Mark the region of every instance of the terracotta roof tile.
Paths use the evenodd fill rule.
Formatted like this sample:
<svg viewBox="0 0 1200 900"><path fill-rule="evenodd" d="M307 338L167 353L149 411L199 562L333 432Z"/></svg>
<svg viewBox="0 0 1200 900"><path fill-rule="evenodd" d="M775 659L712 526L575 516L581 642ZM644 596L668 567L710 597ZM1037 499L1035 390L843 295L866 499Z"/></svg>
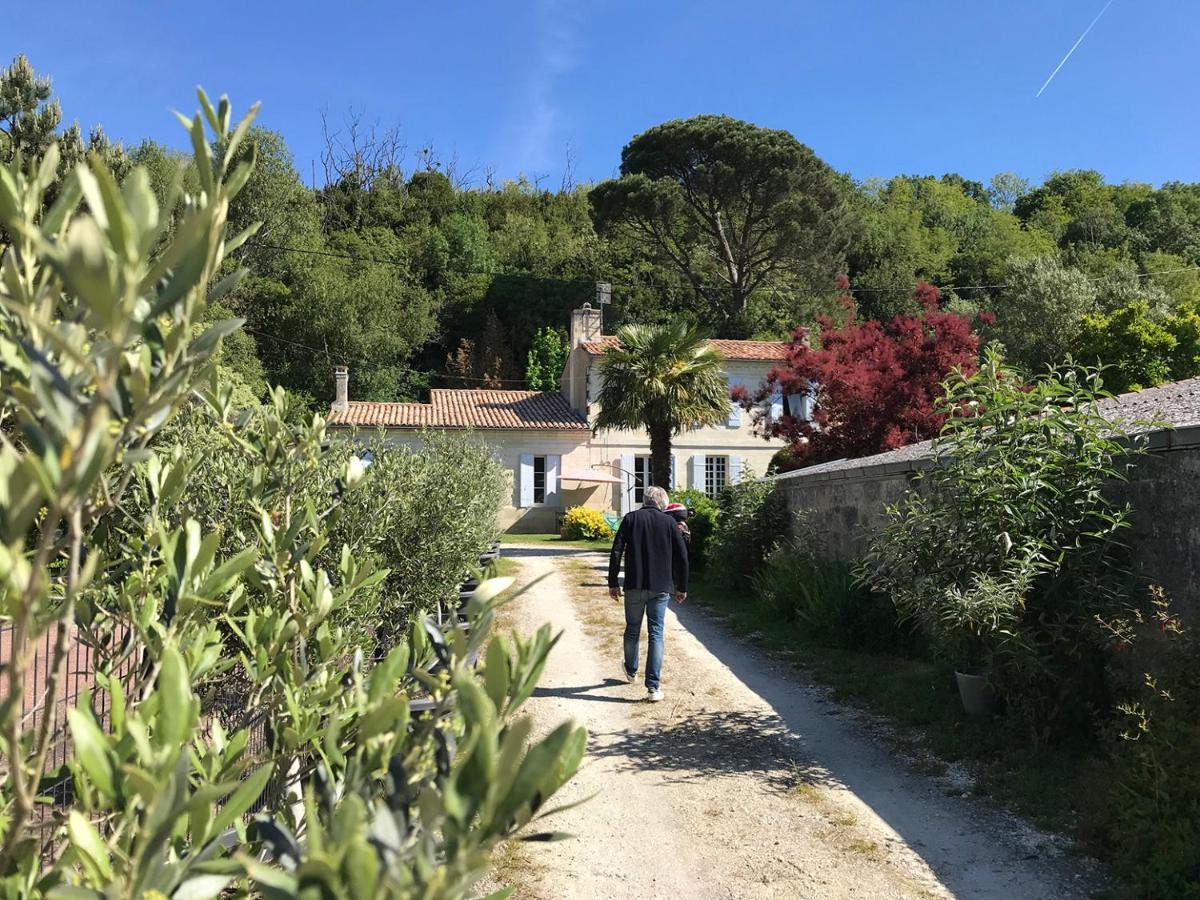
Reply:
<svg viewBox="0 0 1200 900"><path fill-rule="evenodd" d="M331 409L329 420L331 425L494 429L588 430L589 426L583 415L574 410L561 393L553 392L453 389L434 389L429 403L408 403L351 401L345 410Z"/></svg>
<svg viewBox="0 0 1200 900"><path fill-rule="evenodd" d="M778 362L785 358L788 346L787 342L777 341L756 341L744 340L712 339L707 342L729 360ZM592 355L602 355L606 351L620 346L616 336L603 336L598 340L581 344L586 352Z"/></svg>

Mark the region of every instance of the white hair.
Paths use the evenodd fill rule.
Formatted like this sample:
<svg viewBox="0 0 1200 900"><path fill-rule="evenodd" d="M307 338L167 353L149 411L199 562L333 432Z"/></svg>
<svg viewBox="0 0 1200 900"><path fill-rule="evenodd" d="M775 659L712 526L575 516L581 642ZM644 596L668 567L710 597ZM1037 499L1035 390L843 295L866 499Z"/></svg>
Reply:
<svg viewBox="0 0 1200 900"><path fill-rule="evenodd" d="M667 491L661 487L655 486L645 488L643 505L649 507L661 510L665 508L669 502L669 497Z"/></svg>

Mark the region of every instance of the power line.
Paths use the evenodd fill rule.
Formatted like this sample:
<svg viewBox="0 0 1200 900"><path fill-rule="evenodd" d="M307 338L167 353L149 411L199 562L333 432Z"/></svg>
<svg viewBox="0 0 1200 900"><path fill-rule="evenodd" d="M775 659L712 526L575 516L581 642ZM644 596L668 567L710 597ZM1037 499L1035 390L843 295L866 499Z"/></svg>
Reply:
<svg viewBox="0 0 1200 900"><path fill-rule="evenodd" d="M244 325L243 330L254 335L327 357L331 362L335 356L340 360L360 366L371 368L378 364L342 354L332 354L326 349L319 348L256 329ZM485 384L511 384L528 385L528 379L498 378L489 378L436 373L412 370L427 377Z"/></svg>
<svg viewBox="0 0 1200 900"><path fill-rule="evenodd" d="M286 252L385 265L411 270L411 262L384 257L371 257L325 250L292 247L256 242L251 245L254 249L264 249L279 252ZM594 281L587 279L572 279L549 276L541 276L530 273L499 272L483 270L466 270L458 269L457 274L489 275L493 277L509 277L566 284L595 285Z"/></svg>
<svg viewBox="0 0 1200 900"><path fill-rule="evenodd" d="M1141 273L1135 273L1131 276L1118 276L1113 274L1098 276L1087 276L1082 279L1089 282L1101 282L1110 280L1117 277L1130 277L1141 279L1162 275L1174 274L1200 271L1200 266L1189 266ZM956 292L970 290L989 290L1020 287L1023 283L1017 282L973 285L935 285L941 290ZM916 288L915 284L909 287L892 286L884 287L849 287L842 289L836 289L836 293L852 293L903 291L910 294Z"/></svg>
<svg viewBox="0 0 1200 900"><path fill-rule="evenodd" d="M408 261L305 248L301 248L254 242L251 247L279 252L286 252L386 265L407 269L412 267ZM526 273L498 272L482 270L457 270L459 274L489 275L495 277L509 277L564 284L595 285L595 281L584 279L572 279ZM852 287L831 289L832 293L844 294L897 292L912 293L916 286L915 282L910 285L900 285L877 287ZM993 290L1020 287L1018 281L1001 283L966 285L936 285L941 290L960 292L964 291ZM1141 279L1163 275L1200 271L1200 266L1189 266L1134 274L1130 277ZM627 288L648 287L653 289L655 285L637 284L609 281L610 286ZM1113 275L1086 276L1084 280L1091 282L1102 282L1117 277ZM781 293L776 289L768 289L777 295Z"/></svg>

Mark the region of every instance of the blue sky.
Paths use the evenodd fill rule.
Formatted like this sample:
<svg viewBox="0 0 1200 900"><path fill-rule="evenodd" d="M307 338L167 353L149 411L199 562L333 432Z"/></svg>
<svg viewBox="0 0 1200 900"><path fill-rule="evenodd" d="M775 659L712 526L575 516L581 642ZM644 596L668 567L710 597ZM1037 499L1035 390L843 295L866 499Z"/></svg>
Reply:
<svg viewBox="0 0 1200 900"><path fill-rule="evenodd" d="M490 166L502 179L525 172L557 187L570 149L577 182L614 175L629 137L664 120L713 111L790 131L833 166L858 178L953 171L979 180L1006 169L1036 180L1059 168L1097 168L1111 181L1200 180L1197 53L1200 5L1188 0L1116 0L1040 98L1035 92L1104 4L1102 0L825 0L821 2L618 2L614 0L530 0L526 2L268 2L213 0L207 3L50 0L22 6L0 38L5 58L25 51L37 69L52 75L67 117L103 124L111 136L134 142L147 136L182 147L181 132L169 109L195 110L194 86L230 95L237 109L261 99L263 124L283 132L306 179L321 147L320 111L336 121L351 106L383 124L398 124L411 151L431 141L442 156L456 155L462 168Z"/></svg>

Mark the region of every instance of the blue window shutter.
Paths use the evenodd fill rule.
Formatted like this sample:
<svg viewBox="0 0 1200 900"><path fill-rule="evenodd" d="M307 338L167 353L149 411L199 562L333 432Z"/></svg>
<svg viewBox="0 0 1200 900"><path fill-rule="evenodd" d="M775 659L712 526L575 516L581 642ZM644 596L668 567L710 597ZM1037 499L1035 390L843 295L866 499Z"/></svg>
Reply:
<svg viewBox="0 0 1200 900"><path fill-rule="evenodd" d="M677 490L677 482L676 455L672 454L670 458L670 481L669 490L673 491Z"/></svg>
<svg viewBox="0 0 1200 900"><path fill-rule="evenodd" d="M727 422L727 427L732 428L740 427L742 419L742 408L740 404L730 399L730 410Z"/></svg>
<svg viewBox="0 0 1200 900"><path fill-rule="evenodd" d="M731 454L728 458L728 482L735 485L741 482L743 469L742 458Z"/></svg>
<svg viewBox="0 0 1200 900"><path fill-rule="evenodd" d="M522 509L534 506L533 495L533 454L521 454L520 458L518 476L518 504Z"/></svg>
<svg viewBox="0 0 1200 900"><path fill-rule="evenodd" d="M705 488L705 465L706 459L704 455L700 454L694 454L691 459L690 464L690 488L703 492Z"/></svg>
<svg viewBox="0 0 1200 900"><path fill-rule="evenodd" d="M773 423L779 421L783 414L783 396L781 391L777 388L770 398L769 404L768 421Z"/></svg>
<svg viewBox="0 0 1200 900"><path fill-rule="evenodd" d="M810 417L807 412L807 403L808 399L806 394L799 393L787 395L787 403L789 414L794 418L800 421L807 421Z"/></svg>
<svg viewBox="0 0 1200 900"><path fill-rule="evenodd" d="M634 463L634 456L630 454L624 454L617 459L621 471L617 473L621 480L621 484L615 484L613 489L617 491L617 511L623 515L631 511L633 507Z"/></svg>
<svg viewBox="0 0 1200 900"><path fill-rule="evenodd" d="M547 455L545 466L545 505L552 506L561 506L560 486L559 482L561 457L557 455Z"/></svg>

